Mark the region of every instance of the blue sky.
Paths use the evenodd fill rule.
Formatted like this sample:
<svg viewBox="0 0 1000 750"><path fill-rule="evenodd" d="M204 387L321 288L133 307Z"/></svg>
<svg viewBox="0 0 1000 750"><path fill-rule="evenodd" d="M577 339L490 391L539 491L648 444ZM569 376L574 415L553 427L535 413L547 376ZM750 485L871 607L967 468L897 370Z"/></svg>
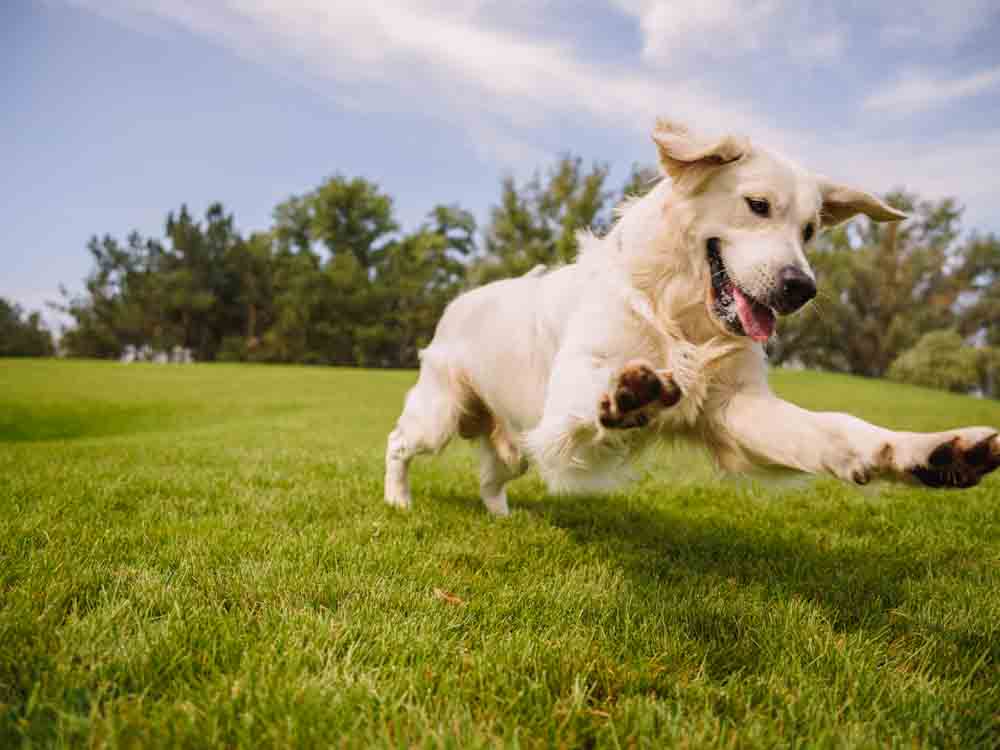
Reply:
<svg viewBox="0 0 1000 750"><path fill-rule="evenodd" d="M450 0L227 0L9 0L0 6L0 57L5 116L0 119L0 224L5 229L0 294L32 310L57 297L60 283L78 291L90 264L84 245L91 234L161 233L165 213L186 201L199 214L212 200L222 200L245 232L268 227L273 205L337 172L368 177L394 196L399 217L410 228L437 202L458 202L485 220L503 174L524 176L566 150L612 165L614 183L621 183L631 163L653 161L648 133L657 114L714 132L739 131L819 171L877 192L903 185L928 197L955 196L966 206L966 228L1000 232L1000 4L993 0L891 3L807 0L552 0L489 2Z"/></svg>

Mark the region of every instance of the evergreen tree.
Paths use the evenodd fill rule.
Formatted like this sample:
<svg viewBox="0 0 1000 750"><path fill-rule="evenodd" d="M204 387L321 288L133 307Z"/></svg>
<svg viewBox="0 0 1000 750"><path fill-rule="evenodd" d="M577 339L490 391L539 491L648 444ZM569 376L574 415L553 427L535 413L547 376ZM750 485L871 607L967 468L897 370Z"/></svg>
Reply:
<svg viewBox="0 0 1000 750"><path fill-rule="evenodd" d="M53 356L55 349L51 334L43 325L39 312L33 312L26 315L19 306L0 297L0 357L38 357Z"/></svg>
<svg viewBox="0 0 1000 750"><path fill-rule="evenodd" d="M578 248L577 232L586 229L602 232L611 222L609 201L612 196L605 186L608 170L607 165L597 164L585 171L581 158L565 155L543 175L537 174L522 187L511 177L503 179L499 204L492 209L490 222L486 229L484 256L480 258L473 273L475 283L485 283L494 279L521 275L539 264L548 266L574 261Z"/></svg>

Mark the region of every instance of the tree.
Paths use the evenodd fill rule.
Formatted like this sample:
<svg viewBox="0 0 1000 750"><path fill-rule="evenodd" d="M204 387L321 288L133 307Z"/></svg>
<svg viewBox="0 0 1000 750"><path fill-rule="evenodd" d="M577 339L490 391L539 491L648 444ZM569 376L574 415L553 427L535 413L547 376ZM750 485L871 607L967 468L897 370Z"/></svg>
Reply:
<svg viewBox="0 0 1000 750"><path fill-rule="evenodd" d="M978 362L979 386L982 395L991 398L1000 398L1000 347L983 347L977 350L979 355Z"/></svg>
<svg viewBox="0 0 1000 750"><path fill-rule="evenodd" d="M959 325L962 333L979 338L985 343L994 346L1000 346L1000 240L993 234L985 236L973 235L970 239L956 275L963 290Z"/></svg>
<svg viewBox="0 0 1000 750"><path fill-rule="evenodd" d="M608 170L607 165L595 164L585 171L581 158L565 155L543 175L537 174L522 187L510 176L502 182L500 203L492 209L490 222L486 229L484 256L480 258L473 275L475 283L485 283L494 279L520 275L539 264L548 265L570 262L575 259L578 248L577 232L584 229L603 230L611 223L608 203L611 196L605 186Z"/></svg>
<svg viewBox="0 0 1000 750"><path fill-rule="evenodd" d="M660 172L654 168L633 163L628 177L620 193L620 202L632 198L640 198L646 195L657 183L661 178Z"/></svg>
<svg viewBox="0 0 1000 750"><path fill-rule="evenodd" d="M274 306L274 324L264 337L262 356L276 360L336 364L353 364L369 347L358 348L358 336L378 317L376 284L379 267L398 230L390 197L380 191L377 185L364 179L336 175L302 196L293 196L275 208L273 233L278 245L273 282Z"/></svg>
<svg viewBox="0 0 1000 750"><path fill-rule="evenodd" d="M184 205L176 215L171 212L166 219L167 249L163 256L162 294L166 302L165 317L174 327L171 344L192 348L198 360L213 360L221 342L227 314L233 302L231 288L227 290L226 258L232 249L242 241L235 227L232 215L226 213L222 205L216 202L208 206L203 223L194 220Z"/></svg>
<svg viewBox="0 0 1000 750"><path fill-rule="evenodd" d="M85 280L85 293L73 299L63 290L66 302L60 309L74 319L76 325L65 332L61 344L69 355L91 357L117 357L127 344L139 345L159 338L161 330L155 294L159 281L159 262L160 246L152 240L144 240L138 233L132 232L125 246L109 235L92 237L86 246L95 266Z"/></svg>
<svg viewBox="0 0 1000 750"><path fill-rule="evenodd" d="M392 198L380 191L377 185L362 178L349 179L339 174L325 180L318 188L302 196L293 196L276 207L274 214L276 236L284 248L299 252L314 252L323 246L332 256L348 252L354 255L359 265L366 269L376 264L384 244L399 228L393 216Z"/></svg>
<svg viewBox="0 0 1000 750"><path fill-rule="evenodd" d="M430 342L436 325L445 307L463 289L466 279L467 259L473 253L476 224L473 215L455 206L436 206L419 229L388 245L378 266L374 285L375 305L379 313L358 329L359 344L356 350L358 362L386 366L417 366L418 352Z"/></svg>
<svg viewBox="0 0 1000 750"><path fill-rule="evenodd" d="M351 254L334 257L324 270L320 257L310 251L294 253L280 250L275 260L273 292L274 322L263 336L259 358L270 361L322 364L342 364L351 362L353 347L352 314L355 298L366 291L369 282L367 276Z"/></svg>
<svg viewBox="0 0 1000 750"><path fill-rule="evenodd" d="M274 321L274 282L275 260L273 251L274 241L273 234L268 232L253 233L248 240L240 240L229 247L224 258L227 280L223 297L227 303L225 335L220 346L220 357L229 360L243 360L257 358L261 335Z"/></svg>
<svg viewBox="0 0 1000 750"><path fill-rule="evenodd" d="M38 357L53 356L55 349L51 334L42 324L40 315L37 311L26 315L20 306L0 297L0 357Z"/></svg>
<svg viewBox="0 0 1000 750"><path fill-rule="evenodd" d="M63 343L69 353L77 356L118 357L128 344L166 350L178 345L193 348L198 359L213 360L233 315L233 287L227 274L226 256L242 241L235 229L232 216L227 214L221 204L214 203L206 211L204 223L194 220L186 206L168 214L165 224L166 241L144 238L136 232L131 233L124 245L109 235L91 238L87 246L95 265L85 281L85 294L68 300L62 309L75 319L75 326L65 335Z"/></svg>
<svg viewBox="0 0 1000 750"><path fill-rule="evenodd" d="M933 331L922 336L915 346L898 357L888 370L888 378L901 382L964 393L968 393L980 384L980 353L974 348L966 344L955 330Z"/></svg>

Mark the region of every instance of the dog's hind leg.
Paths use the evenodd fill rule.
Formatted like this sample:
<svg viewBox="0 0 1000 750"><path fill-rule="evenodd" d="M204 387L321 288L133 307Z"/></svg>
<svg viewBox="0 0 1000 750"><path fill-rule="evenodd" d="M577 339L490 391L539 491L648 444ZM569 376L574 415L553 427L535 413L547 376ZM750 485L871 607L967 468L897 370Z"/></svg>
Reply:
<svg viewBox="0 0 1000 750"><path fill-rule="evenodd" d="M497 516L508 516L509 512L505 483L522 475L527 467L526 461L515 455L505 455L503 458L498 450L497 439L506 440L506 436L500 436L496 431L491 435L483 435L480 439L480 482L481 498L490 513ZM508 449L505 454L511 454Z"/></svg>
<svg viewBox="0 0 1000 750"><path fill-rule="evenodd" d="M462 411L461 404L462 395L450 376L447 364L441 362L428 352L424 352L418 383L407 394L404 409L394 429L388 437L385 461L386 466L384 492L386 503L407 509L411 504L408 474L410 461L417 455L438 452L444 448L457 430Z"/></svg>

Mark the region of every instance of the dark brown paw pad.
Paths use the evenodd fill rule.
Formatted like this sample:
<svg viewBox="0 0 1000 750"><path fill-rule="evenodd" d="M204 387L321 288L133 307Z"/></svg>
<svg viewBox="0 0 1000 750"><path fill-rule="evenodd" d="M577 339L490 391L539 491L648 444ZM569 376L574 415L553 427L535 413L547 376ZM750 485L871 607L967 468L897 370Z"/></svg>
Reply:
<svg viewBox="0 0 1000 750"><path fill-rule="evenodd" d="M649 406L669 407L677 403L682 395L680 389L672 377L658 373L645 363L628 364L619 375L617 385L614 390L613 397L605 396L600 405L600 421L605 427L624 428L645 426L649 420L649 415L642 410Z"/></svg>
<svg viewBox="0 0 1000 750"><path fill-rule="evenodd" d="M853 472L851 478L854 483L860 486L866 485L871 481L872 477L871 472L866 469L858 469Z"/></svg>
<svg viewBox="0 0 1000 750"><path fill-rule="evenodd" d="M619 376L618 383L614 397L619 411L623 413L640 408L659 399L663 390L663 385L658 375L650 367L643 365L638 365L625 368Z"/></svg>
<svg viewBox="0 0 1000 750"><path fill-rule="evenodd" d="M974 444L970 445L956 437L940 445L931 452L926 461L926 465L913 468L911 472L920 482L927 486L937 488L966 488L974 486L987 474L1000 467L1000 438L995 433Z"/></svg>

